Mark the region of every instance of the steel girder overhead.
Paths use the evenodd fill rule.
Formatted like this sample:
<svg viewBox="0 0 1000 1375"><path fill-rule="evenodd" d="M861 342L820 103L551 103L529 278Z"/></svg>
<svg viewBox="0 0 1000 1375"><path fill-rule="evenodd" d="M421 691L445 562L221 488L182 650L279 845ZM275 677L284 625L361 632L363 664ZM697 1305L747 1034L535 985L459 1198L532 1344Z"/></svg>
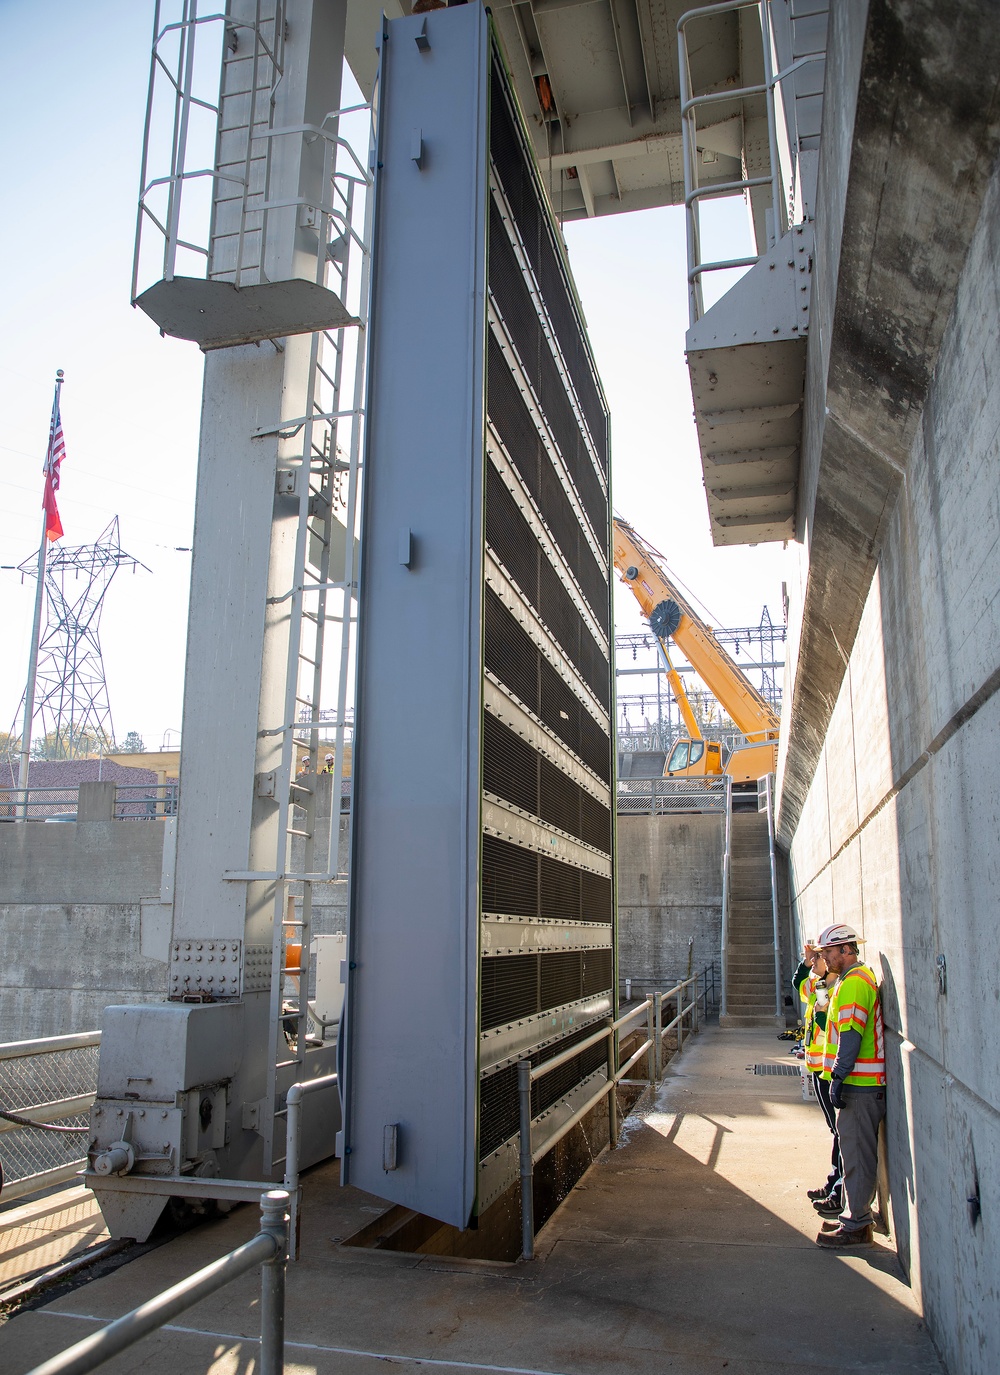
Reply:
<svg viewBox="0 0 1000 1375"><path fill-rule="evenodd" d="M490 7L511 76L532 137L535 155L557 217L567 221L684 202L676 21L690 6L682 0L494 0ZM751 168L762 157L766 171L767 143L763 101L756 112L744 100L720 103L699 127L700 186L722 185L741 178L744 158ZM697 91L721 92L759 83L762 71L759 24L748 42L747 27L753 23L753 11L718 15L691 51L692 78ZM348 60L362 88L369 92L375 73L374 39L383 7L389 17L409 12L411 0L350 0L347 43ZM763 206L755 206L759 243L763 246Z"/></svg>

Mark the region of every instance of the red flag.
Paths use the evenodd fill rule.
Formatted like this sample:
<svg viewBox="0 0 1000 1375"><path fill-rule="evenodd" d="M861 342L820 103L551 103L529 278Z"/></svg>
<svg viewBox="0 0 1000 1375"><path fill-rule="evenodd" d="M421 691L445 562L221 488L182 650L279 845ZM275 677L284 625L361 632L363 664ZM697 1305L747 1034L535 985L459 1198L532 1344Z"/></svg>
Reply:
<svg viewBox="0 0 1000 1375"><path fill-rule="evenodd" d="M63 536L63 529L56 502L56 493L60 484L60 465L66 454L57 393L53 409L48 450L43 469L45 476L45 483L42 506L46 514L46 536L49 541L55 541Z"/></svg>

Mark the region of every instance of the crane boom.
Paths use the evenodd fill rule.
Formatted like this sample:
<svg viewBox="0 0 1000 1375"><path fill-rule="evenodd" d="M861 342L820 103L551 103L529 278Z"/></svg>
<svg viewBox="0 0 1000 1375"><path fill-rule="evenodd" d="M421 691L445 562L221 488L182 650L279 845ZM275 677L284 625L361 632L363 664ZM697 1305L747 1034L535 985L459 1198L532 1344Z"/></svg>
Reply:
<svg viewBox="0 0 1000 1375"><path fill-rule="evenodd" d="M666 574L663 557L625 522L614 518L614 561L624 582L630 587L658 640L672 639L749 742L777 741L780 722L775 712L750 682Z"/></svg>

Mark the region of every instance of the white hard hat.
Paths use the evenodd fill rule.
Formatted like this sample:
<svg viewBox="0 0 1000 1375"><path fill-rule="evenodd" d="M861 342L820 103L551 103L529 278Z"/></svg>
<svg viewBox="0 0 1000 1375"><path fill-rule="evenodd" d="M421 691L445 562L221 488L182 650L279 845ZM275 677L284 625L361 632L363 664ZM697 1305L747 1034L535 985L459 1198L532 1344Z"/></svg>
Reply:
<svg viewBox="0 0 1000 1375"><path fill-rule="evenodd" d="M334 761L334 755L331 753L327 753L324 758L324 762L330 762Z"/></svg>
<svg viewBox="0 0 1000 1375"><path fill-rule="evenodd" d="M845 924L834 924L825 928L817 938L816 945L819 949L828 948L843 944L859 944L861 940L853 928Z"/></svg>

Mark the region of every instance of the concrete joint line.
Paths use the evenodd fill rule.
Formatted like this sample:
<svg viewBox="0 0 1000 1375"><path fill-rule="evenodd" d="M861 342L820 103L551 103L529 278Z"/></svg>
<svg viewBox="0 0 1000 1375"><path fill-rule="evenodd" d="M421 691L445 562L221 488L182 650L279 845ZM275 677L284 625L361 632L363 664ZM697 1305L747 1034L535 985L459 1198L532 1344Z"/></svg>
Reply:
<svg viewBox="0 0 1000 1375"><path fill-rule="evenodd" d="M917 757L828 860L818 869L801 889L797 889L794 895L795 900L805 894L812 885L854 842L867 827L951 739L1000 689L1000 667L998 667L955 713L922 753Z"/></svg>
<svg viewBox="0 0 1000 1375"><path fill-rule="evenodd" d="M561 1372L539 1370L535 1368L514 1367L395 1353L379 1353L361 1349L343 1348L316 1343L297 1342L286 1337L284 1344L286 1348L368 1358L394 1364L406 1362L446 1369L483 1371L493 1375L562 1375ZM257 1339L243 1335L165 1323L159 1330L253 1346ZM48 1309L49 1316L72 1319L106 1326L114 1319Z"/></svg>
<svg viewBox="0 0 1000 1375"><path fill-rule="evenodd" d="M898 1029L887 1024L884 1029L887 1035L899 1042L901 1052L905 1055L912 1055L923 1062L942 1077L947 1083L947 1087L957 1089L960 1095L969 1099L993 1121L1000 1126L1000 1109L982 1097L964 1081L958 1078L927 1051L913 1043Z"/></svg>

